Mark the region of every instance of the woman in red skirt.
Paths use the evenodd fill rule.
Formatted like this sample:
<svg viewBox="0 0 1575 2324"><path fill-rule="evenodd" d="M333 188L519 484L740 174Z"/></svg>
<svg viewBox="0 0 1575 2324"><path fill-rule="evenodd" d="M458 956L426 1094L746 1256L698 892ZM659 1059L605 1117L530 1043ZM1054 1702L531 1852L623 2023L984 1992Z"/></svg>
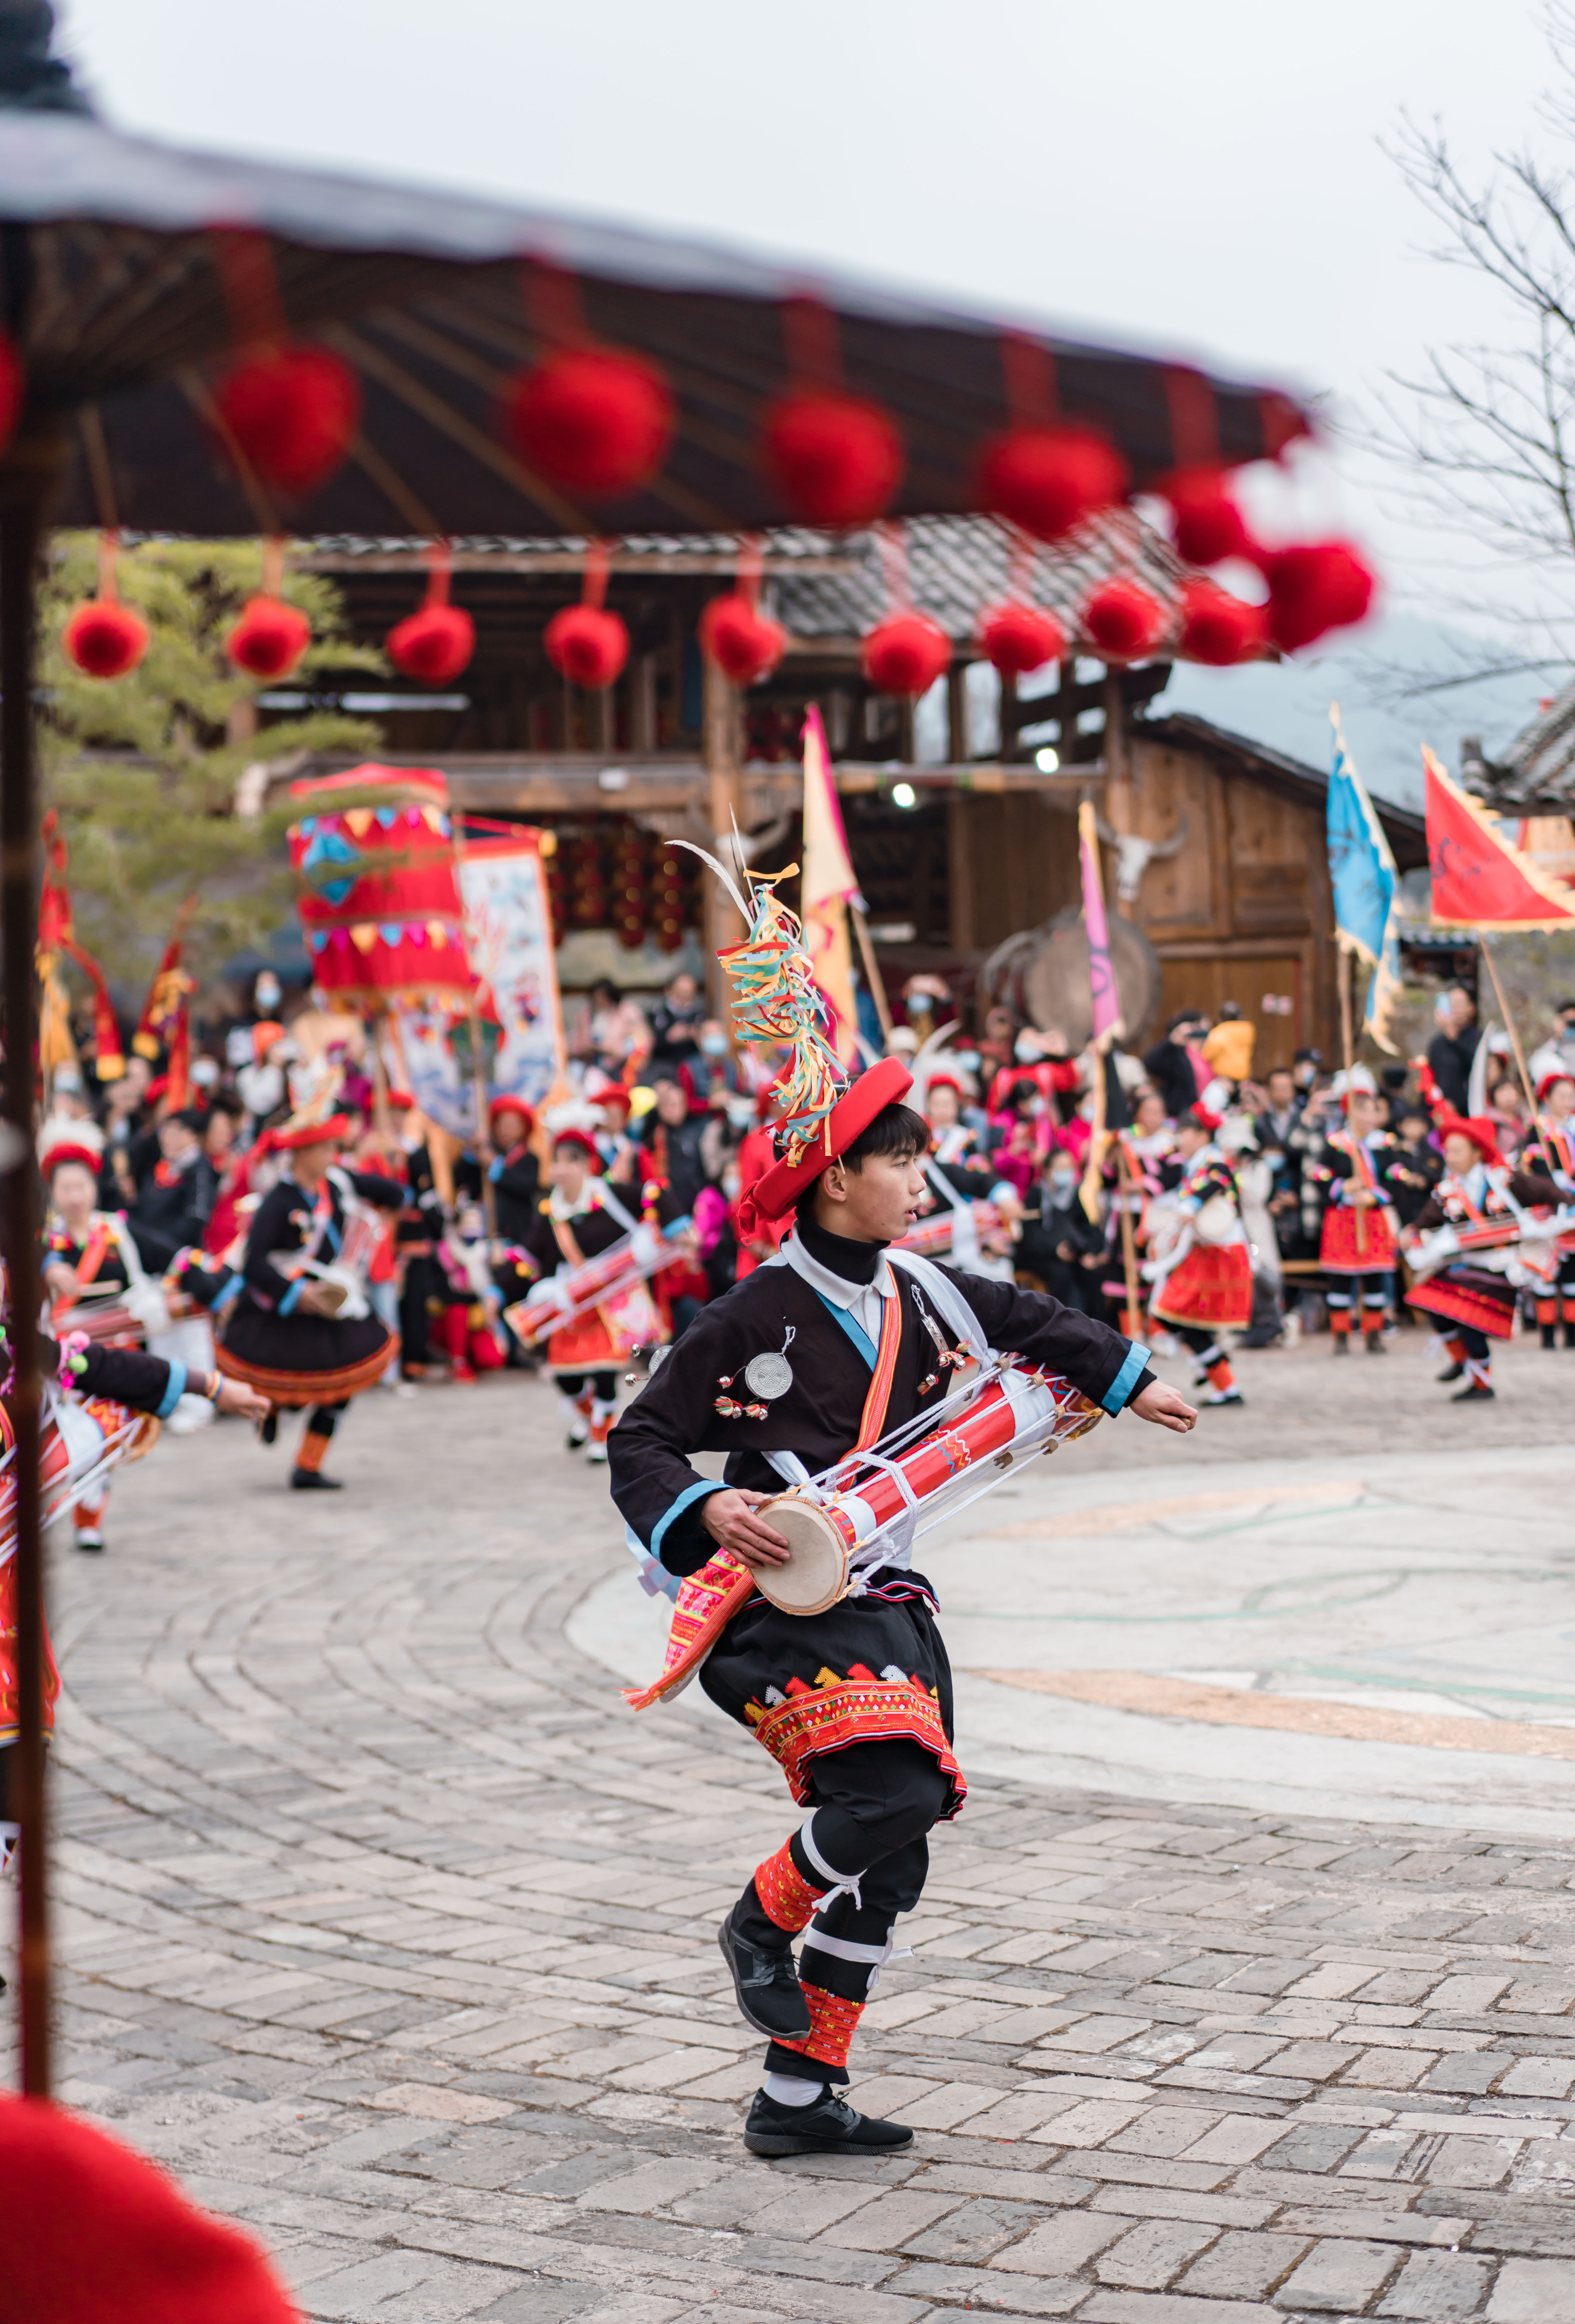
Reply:
<svg viewBox="0 0 1575 2324"><path fill-rule="evenodd" d="M1193 1355L1195 1379L1202 1385L1202 1401L1218 1406L1243 1403L1220 1332L1247 1327L1252 1313L1251 1255L1239 1214L1235 1178L1229 1159L1215 1141L1221 1118L1200 1102L1183 1115L1176 1130L1175 1149L1183 1161L1183 1176L1173 1201L1178 1227L1144 1269L1155 1285L1149 1309L1154 1318L1170 1324Z"/></svg>
<svg viewBox="0 0 1575 2324"><path fill-rule="evenodd" d="M1407 1303L1451 1327L1446 1344L1452 1364L1440 1378L1445 1382L1465 1378L1452 1402L1492 1400L1490 1341L1511 1337L1519 1290L1529 1279L1520 1246L1536 1242L1539 1222L1519 1216L1531 1209L1557 1210L1561 1198L1557 1185L1547 1176L1512 1171L1497 1147L1497 1125L1488 1118L1443 1115L1438 1125L1442 1136L1445 1174L1405 1239L1413 1264L1427 1270L1406 1292ZM1497 1241L1472 1244L1471 1237L1512 1228L1524 1230ZM1449 1229L1443 1250L1428 1250L1429 1240Z"/></svg>

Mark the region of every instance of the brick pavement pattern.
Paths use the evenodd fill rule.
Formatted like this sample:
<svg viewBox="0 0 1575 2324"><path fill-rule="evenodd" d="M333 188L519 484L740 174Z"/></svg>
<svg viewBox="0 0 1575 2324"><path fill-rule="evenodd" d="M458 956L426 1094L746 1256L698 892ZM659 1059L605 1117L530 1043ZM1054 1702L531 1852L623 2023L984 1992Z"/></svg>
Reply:
<svg viewBox="0 0 1575 2324"><path fill-rule="evenodd" d="M228 1425L162 1452L117 1486L111 1550L102 1562L53 1553L54 1624L68 1677L55 1775L63 2095L178 2172L196 2199L251 2226L271 2248L308 2317L355 2324L668 2324L804 2318L909 2324L965 2310L1110 2324L1344 2317L1563 2324L1574 2314L1575 1867L1558 1847L982 1784L935 1842L930 1888L864 2020L854 2102L915 2125L915 2148L894 2161L749 2158L737 2135L760 2044L736 2016L714 1931L750 1870L793 1821L778 1773L747 1738L679 1706L637 1719L561 1632L568 1609L620 1559L599 1480L559 1451L546 1391L511 1379L358 1406L336 1457L351 1488L335 1501L288 1498L283 1466Z"/></svg>

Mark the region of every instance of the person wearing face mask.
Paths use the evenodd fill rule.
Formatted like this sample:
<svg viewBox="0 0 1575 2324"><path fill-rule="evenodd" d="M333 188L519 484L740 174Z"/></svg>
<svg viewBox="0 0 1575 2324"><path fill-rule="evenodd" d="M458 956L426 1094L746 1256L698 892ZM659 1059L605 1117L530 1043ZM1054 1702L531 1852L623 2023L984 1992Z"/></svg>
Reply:
<svg viewBox="0 0 1575 2324"><path fill-rule="evenodd" d="M1020 1286L1044 1291L1081 1314L1103 1316L1105 1303L1100 1285L1107 1249L1104 1229L1091 1221L1080 1200L1080 1177L1073 1157L1061 1148L1051 1153L1041 1178L1027 1198L1016 1257L1016 1277Z"/></svg>
<svg viewBox="0 0 1575 2324"><path fill-rule="evenodd" d="M738 1091L738 1074L724 1027L718 1019L705 1019L699 1028L695 1055L689 1062L686 1069L698 1102L706 1104L716 1104L720 1094L730 1094Z"/></svg>

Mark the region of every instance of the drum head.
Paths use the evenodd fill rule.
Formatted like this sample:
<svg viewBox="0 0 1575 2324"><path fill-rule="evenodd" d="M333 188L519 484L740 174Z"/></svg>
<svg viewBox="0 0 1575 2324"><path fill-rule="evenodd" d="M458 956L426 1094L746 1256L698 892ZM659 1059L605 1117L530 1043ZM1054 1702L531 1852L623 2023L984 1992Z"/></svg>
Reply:
<svg viewBox="0 0 1575 2324"><path fill-rule="evenodd" d="M806 1617L826 1609L846 1594L847 1553L841 1535L822 1510L798 1495L787 1495L763 1504L754 1514L789 1541L791 1554L785 1564L752 1568L756 1584L768 1599L783 1611Z"/></svg>

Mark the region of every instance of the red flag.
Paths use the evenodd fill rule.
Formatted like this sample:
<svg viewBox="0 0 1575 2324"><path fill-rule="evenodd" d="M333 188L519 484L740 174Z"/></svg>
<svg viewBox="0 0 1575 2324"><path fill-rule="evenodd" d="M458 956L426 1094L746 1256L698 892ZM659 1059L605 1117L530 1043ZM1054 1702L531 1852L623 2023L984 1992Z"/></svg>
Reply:
<svg viewBox="0 0 1575 2324"><path fill-rule="evenodd" d="M1424 748L1426 824L1434 922L1478 929L1538 931L1575 926L1575 890L1550 879L1502 835L1495 821L1481 806L1452 782L1432 752Z"/></svg>

